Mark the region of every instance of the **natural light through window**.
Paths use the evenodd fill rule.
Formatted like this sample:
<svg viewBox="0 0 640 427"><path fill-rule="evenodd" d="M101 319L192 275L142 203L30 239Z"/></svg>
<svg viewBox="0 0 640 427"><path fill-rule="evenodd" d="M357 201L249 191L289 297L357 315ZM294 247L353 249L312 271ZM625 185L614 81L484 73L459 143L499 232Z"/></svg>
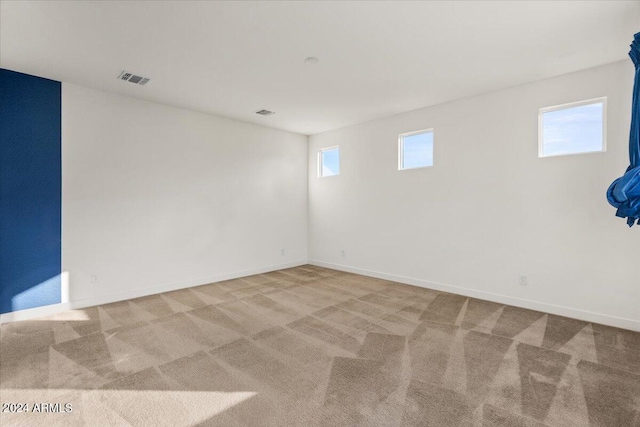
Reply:
<svg viewBox="0 0 640 427"><path fill-rule="evenodd" d="M318 157L318 161L319 177L323 177L334 176L339 175L339 147L331 147L320 150Z"/></svg>
<svg viewBox="0 0 640 427"><path fill-rule="evenodd" d="M606 98L579 102L556 107L542 108L539 113L539 157L545 157L605 151L606 147L605 141L606 123Z"/></svg>
<svg viewBox="0 0 640 427"><path fill-rule="evenodd" d="M433 166L433 130L430 129L402 134L399 137L399 169L402 170Z"/></svg>

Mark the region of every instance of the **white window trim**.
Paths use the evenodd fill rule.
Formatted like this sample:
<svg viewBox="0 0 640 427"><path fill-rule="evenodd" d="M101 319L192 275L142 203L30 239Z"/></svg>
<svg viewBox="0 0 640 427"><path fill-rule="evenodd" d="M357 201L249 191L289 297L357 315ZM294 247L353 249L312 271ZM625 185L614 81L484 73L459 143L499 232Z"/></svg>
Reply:
<svg viewBox="0 0 640 427"><path fill-rule="evenodd" d="M432 165L421 166L409 168L404 168L403 142L403 138L415 135L427 133L431 133L433 136L434 146L433 144L434 156L434 165L435 163L435 139L434 128L429 128L420 130L403 133L399 134L398 139L398 170L401 171L429 168L434 166Z"/></svg>
<svg viewBox="0 0 640 427"><path fill-rule="evenodd" d="M337 174L324 176L322 174L322 155L324 151L335 150L333 149L338 149L339 157L339 165L340 163L340 147L341 146L337 145L335 146L327 147L323 148L318 151L317 159L318 173L318 178L328 178L335 177L340 175L340 171L339 170Z"/></svg>
<svg viewBox="0 0 640 427"><path fill-rule="evenodd" d="M602 153L607 152L607 96L604 97L596 98L580 101L562 104L548 107L540 108L538 115L538 157L543 158L578 155L584 155ZM545 113L593 104L597 104L602 102L603 106L602 129L603 133L602 138L602 150L583 152L546 155L544 153L543 128L543 116Z"/></svg>

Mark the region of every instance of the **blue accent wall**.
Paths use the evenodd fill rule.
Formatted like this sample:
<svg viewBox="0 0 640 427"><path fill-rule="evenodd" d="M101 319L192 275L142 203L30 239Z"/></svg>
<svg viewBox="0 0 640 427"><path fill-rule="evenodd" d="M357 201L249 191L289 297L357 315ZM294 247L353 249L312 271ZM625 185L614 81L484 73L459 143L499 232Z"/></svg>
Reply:
<svg viewBox="0 0 640 427"><path fill-rule="evenodd" d="M61 83L8 70L0 69L0 313L26 309L60 302L61 266Z"/></svg>

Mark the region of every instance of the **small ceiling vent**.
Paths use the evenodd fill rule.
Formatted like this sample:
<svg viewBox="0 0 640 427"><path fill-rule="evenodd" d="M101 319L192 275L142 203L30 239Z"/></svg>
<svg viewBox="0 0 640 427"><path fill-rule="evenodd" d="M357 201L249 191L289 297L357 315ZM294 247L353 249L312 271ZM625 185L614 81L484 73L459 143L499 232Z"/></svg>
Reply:
<svg viewBox="0 0 640 427"><path fill-rule="evenodd" d="M260 115L267 116L275 114L275 112L263 109L261 110L255 112L255 113Z"/></svg>
<svg viewBox="0 0 640 427"><path fill-rule="evenodd" d="M150 81L150 78L143 77L138 75L136 75L127 71L122 71L118 78L120 80L127 81L135 84L144 86L145 85Z"/></svg>

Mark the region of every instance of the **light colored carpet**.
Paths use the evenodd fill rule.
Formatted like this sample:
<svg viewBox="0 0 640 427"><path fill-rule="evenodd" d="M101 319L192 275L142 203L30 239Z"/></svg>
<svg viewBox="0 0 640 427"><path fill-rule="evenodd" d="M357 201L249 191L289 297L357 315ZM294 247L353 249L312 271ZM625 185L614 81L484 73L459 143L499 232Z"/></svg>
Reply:
<svg viewBox="0 0 640 427"><path fill-rule="evenodd" d="M63 313L49 318L3 325L1 329L0 400L4 403L27 403L31 412L35 403L71 403L72 413L1 413L1 427L16 426L433 426L640 426L640 334L633 332L489 302L311 266L295 268Z"/></svg>

